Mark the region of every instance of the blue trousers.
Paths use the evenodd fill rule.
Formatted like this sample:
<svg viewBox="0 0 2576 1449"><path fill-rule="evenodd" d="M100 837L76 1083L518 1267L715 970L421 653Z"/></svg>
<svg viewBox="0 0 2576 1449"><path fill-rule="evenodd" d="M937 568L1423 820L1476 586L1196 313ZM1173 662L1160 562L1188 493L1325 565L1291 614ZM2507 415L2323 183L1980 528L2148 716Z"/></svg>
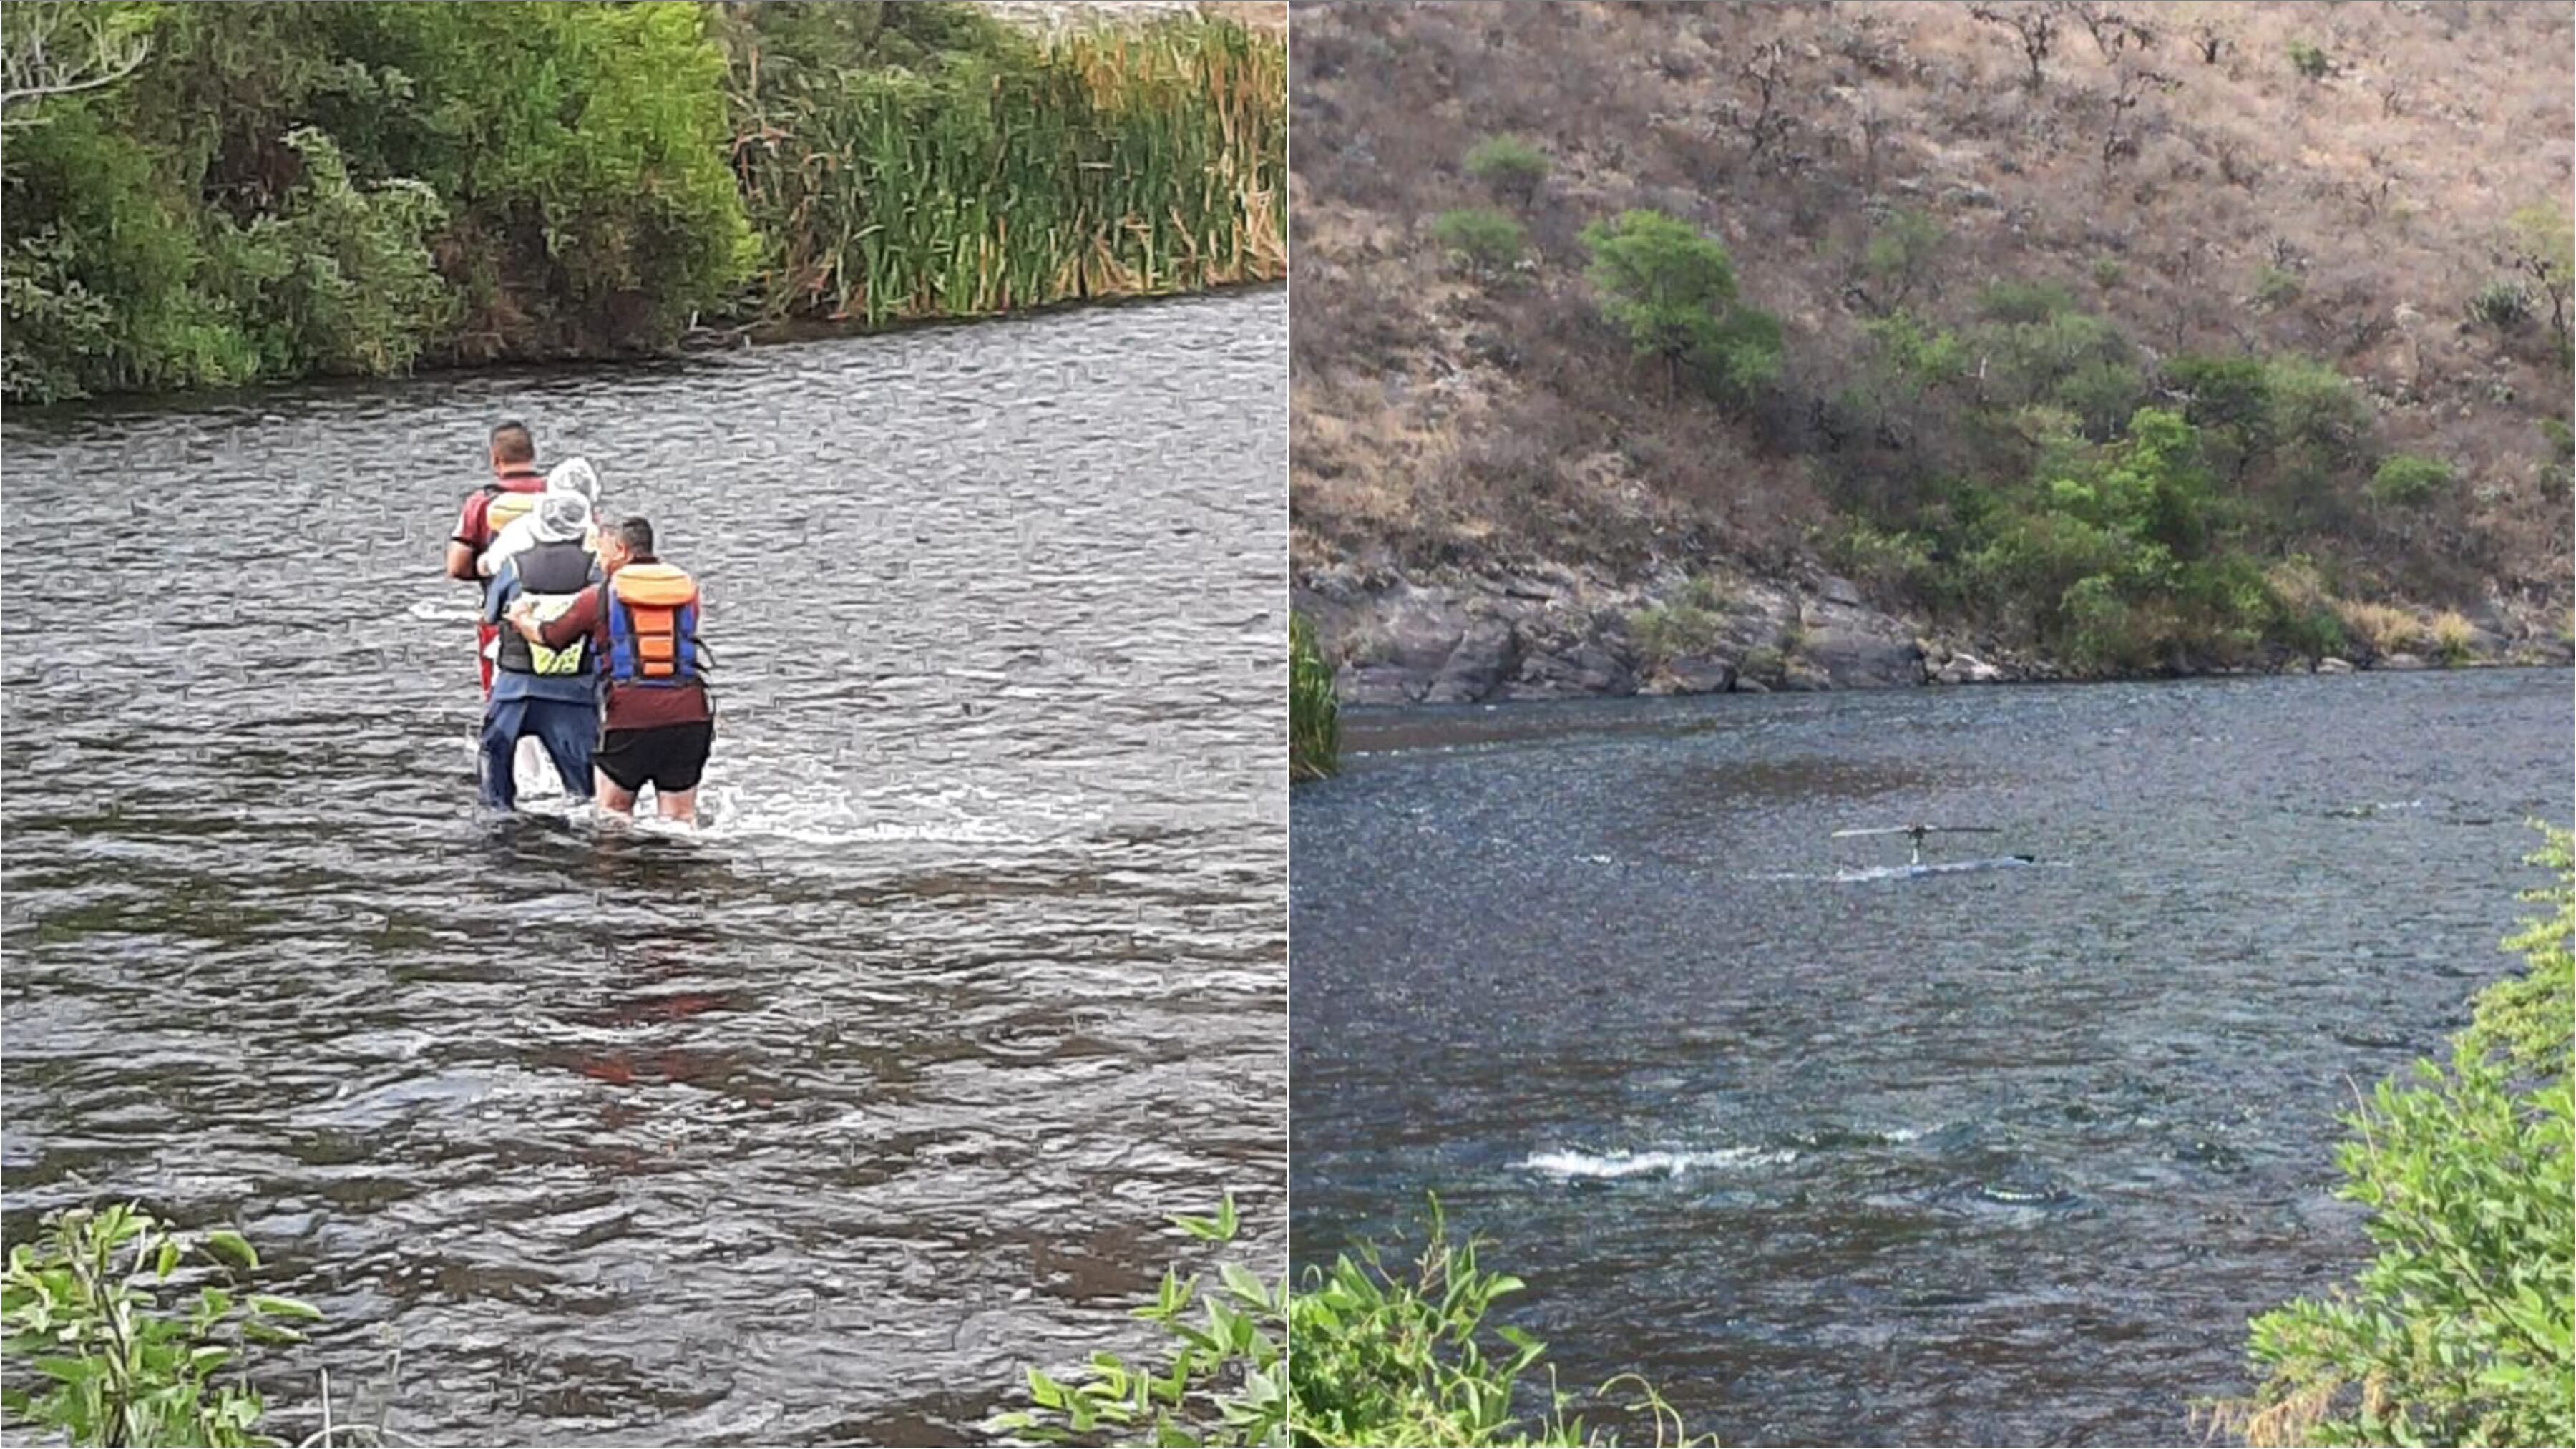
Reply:
<svg viewBox="0 0 2576 1449"><path fill-rule="evenodd" d="M600 731L598 708L594 703L525 698L487 703L481 738L481 797L483 804L506 811L516 807L515 760L517 744L521 736L534 735L551 759L568 795L579 801L592 798L592 754Z"/></svg>

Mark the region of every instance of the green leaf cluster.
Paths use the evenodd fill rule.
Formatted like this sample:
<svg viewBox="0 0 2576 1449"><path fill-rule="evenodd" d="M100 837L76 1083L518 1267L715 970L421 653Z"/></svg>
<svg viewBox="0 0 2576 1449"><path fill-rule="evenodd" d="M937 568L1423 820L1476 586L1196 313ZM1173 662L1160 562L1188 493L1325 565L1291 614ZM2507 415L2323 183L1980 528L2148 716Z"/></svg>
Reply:
<svg viewBox="0 0 2576 1449"><path fill-rule="evenodd" d="M1424 1244L1410 1261L1392 1260L1373 1246L1342 1254L1293 1292L1235 1264L1222 1264L1214 1287L1170 1273L1140 1316L1163 1326L1171 1340L1169 1364L1149 1370L1104 1353L1064 1380L1031 1370L1028 1407L999 1416L993 1427L1023 1442L1099 1441L1177 1445L1469 1446L1608 1443L1570 1414L1574 1400L1550 1386L1541 1394L1548 1411L1531 1419L1523 1406L1546 1347L1520 1330L1491 1322L1496 1303L1524 1288L1520 1280L1481 1266L1482 1240L1451 1237L1435 1199ZM1651 1418L1656 1443L1689 1443L1672 1409L1632 1376L1604 1386L1604 1395L1635 1395L1628 1407ZM1232 1242L1238 1226L1230 1196L1215 1219L1178 1218L1175 1223L1203 1244Z"/></svg>
<svg viewBox="0 0 2576 1449"><path fill-rule="evenodd" d="M32 1371L32 1386L0 1392L0 1408L13 1423L61 1434L74 1445L235 1446L274 1443L256 1433L264 1403L248 1382L243 1352L251 1344L292 1344L303 1340L292 1324L321 1318L313 1305L285 1296L236 1293L233 1277L259 1268L257 1253L234 1231L181 1232L133 1204L67 1211L48 1218L38 1239L11 1245L0 1283L0 1354Z"/></svg>
<svg viewBox="0 0 2576 1449"><path fill-rule="evenodd" d="M2552 872L2553 886L2526 896L2551 908L2504 944L2524 958L2524 971L2479 993L2473 1022L2455 1038L2447 1060L2420 1060L2408 1075L2380 1083L2349 1120L2353 1135L2340 1152L2342 1196L2365 1207L2373 1258L2349 1286L2260 1315L2251 1324L2250 1351L2265 1380L2253 1399L2229 1407L2228 1417L2255 1443L2531 1445L2567 1443L2576 1430L2576 1166L2576 1106L2571 1106L2571 931L2576 931L2576 874L2570 874L2570 833L2552 828L2534 861Z"/></svg>

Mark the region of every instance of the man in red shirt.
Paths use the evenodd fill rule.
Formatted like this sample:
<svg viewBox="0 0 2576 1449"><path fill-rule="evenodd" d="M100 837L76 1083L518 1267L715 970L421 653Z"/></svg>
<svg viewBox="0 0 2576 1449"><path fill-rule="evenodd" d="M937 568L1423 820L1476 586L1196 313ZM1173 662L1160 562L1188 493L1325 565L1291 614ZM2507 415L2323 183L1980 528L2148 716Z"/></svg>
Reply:
<svg viewBox="0 0 2576 1449"><path fill-rule="evenodd" d="M695 580L655 557L653 527L642 517L631 517L599 533L598 559L605 581L583 590L561 614L541 624L524 598L509 610L507 623L533 642L557 651L588 634L606 680L603 733L592 758L598 805L618 815L629 815L645 783L654 786L662 819L694 824L695 798L712 741L712 712L697 644L699 604Z"/></svg>
<svg viewBox="0 0 2576 1449"><path fill-rule="evenodd" d="M458 524L446 547L445 564L448 577L481 585L477 562L498 531L490 516L494 500L505 495L527 495L527 505L545 491L545 477L536 467L532 434L523 422L508 420L495 425L489 436L489 459L496 477L465 500ZM488 698L492 686L493 662L492 646L498 637L497 627L477 622L478 667L482 690ZM520 508L520 502L513 497L512 508Z"/></svg>

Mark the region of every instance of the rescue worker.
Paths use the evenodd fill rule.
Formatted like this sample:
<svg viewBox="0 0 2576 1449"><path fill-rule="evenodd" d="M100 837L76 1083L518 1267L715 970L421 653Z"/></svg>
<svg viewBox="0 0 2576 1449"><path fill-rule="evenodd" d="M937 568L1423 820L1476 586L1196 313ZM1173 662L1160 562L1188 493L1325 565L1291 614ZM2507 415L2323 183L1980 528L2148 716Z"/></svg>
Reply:
<svg viewBox="0 0 2576 1449"><path fill-rule="evenodd" d="M592 758L599 807L620 815L631 815L637 797L647 783L654 787L662 819L694 824L696 795L711 746L713 716L698 639L700 604L697 584L687 573L657 559L651 523L632 516L600 532L600 563L604 576L548 622L529 601L512 605L504 617L523 639L547 649L561 649L585 638L598 657L606 684L602 732Z"/></svg>
<svg viewBox="0 0 2576 1449"><path fill-rule="evenodd" d="M481 584L477 562L509 520L531 509L545 489L545 476L536 468L533 436L524 423L508 419L492 427L487 450L494 477L465 500L456 529L447 545L445 563L448 577ZM493 648L499 635L494 627L484 622L477 630L478 669L482 690L488 699L493 683Z"/></svg>
<svg viewBox="0 0 2576 1449"><path fill-rule="evenodd" d="M553 647L537 643L515 630L502 631L495 654L495 675L481 731L481 797L485 805L507 811L516 805L515 760L522 737L537 739L551 760L567 794L578 802L591 798L593 751L599 721L597 659L586 635ZM544 494L532 519L530 546L503 560L489 585L483 620L494 626L511 614L543 620L560 616L603 577L588 545L591 508L581 493L568 491Z"/></svg>

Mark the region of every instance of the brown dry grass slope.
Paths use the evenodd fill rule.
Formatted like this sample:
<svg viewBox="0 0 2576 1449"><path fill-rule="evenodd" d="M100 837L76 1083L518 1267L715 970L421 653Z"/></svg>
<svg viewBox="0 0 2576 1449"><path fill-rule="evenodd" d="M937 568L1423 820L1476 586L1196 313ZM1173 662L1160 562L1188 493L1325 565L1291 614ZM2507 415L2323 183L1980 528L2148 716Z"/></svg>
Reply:
<svg viewBox="0 0 2576 1449"><path fill-rule="evenodd" d="M1832 513L1819 480L1814 416L1861 364L1864 323L1901 284L1909 310L1959 321L1996 280L2060 283L2157 358L2182 353L2304 353L2355 379L2377 410L2380 450L2438 455L2458 468L2458 499L2416 527L2312 540L2352 564L2355 589L2429 605L2497 598L2561 608L2569 595L2569 512L2539 420L2569 417L2569 382L2545 317L2511 334L2467 319L2473 295L2511 270L2500 241L2517 209L2570 207L2571 7L2558 4L2268 5L1950 5L1302 5L1293 8L1294 562L1302 580L1329 566L1377 578L1562 565L1623 577L1707 563L1750 574L1796 567ZM1661 378L1600 321L1577 235L1585 224L1634 206L1662 209L1725 241L1746 296L1785 324L1787 377L1758 408L1666 403ZM1553 172L1524 206L1529 259L1502 278L1465 276L1427 236L1440 212L1493 202L1461 162L1480 138L1527 136L1553 157ZM1863 263L1872 228L1908 208L1935 219L1946 237L1917 276L1893 283ZM2013 21L2052 27L2036 71ZM2293 63L2300 45L2322 53L2322 75Z"/></svg>

